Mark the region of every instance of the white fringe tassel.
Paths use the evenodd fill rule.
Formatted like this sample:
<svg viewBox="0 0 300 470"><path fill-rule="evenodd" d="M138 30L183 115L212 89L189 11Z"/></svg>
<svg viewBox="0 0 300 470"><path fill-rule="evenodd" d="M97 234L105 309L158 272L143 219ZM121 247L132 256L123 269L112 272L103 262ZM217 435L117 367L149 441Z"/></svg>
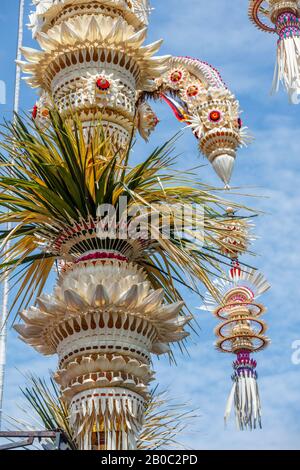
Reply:
<svg viewBox="0 0 300 470"><path fill-rule="evenodd" d="M137 438L142 428L144 413L144 402L142 398L135 393L125 389L118 388L102 389L81 392L75 397L71 405L70 414L70 423L76 437L80 450L91 450L95 447L104 450L136 450ZM95 436L96 442L94 442L93 435ZM102 442L97 442L99 438Z"/></svg>
<svg viewBox="0 0 300 470"><path fill-rule="evenodd" d="M227 402L224 419L226 425L231 415L233 405L235 410L236 423L239 430L245 430L247 429L252 430L257 428L261 428L261 404L258 387L255 375L250 374L246 372L241 372L243 373L233 375L233 386Z"/></svg>
<svg viewBox="0 0 300 470"><path fill-rule="evenodd" d="M272 90L272 93L278 92L280 82L283 83L288 93L291 104L300 104L300 37L294 36L278 40L277 57L277 62L275 68Z"/></svg>

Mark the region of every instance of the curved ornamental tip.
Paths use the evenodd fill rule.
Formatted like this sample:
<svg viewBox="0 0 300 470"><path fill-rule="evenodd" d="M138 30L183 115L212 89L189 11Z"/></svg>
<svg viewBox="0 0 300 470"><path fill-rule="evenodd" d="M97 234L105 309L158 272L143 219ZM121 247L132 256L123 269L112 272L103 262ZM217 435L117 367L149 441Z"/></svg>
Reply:
<svg viewBox="0 0 300 470"><path fill-rule="evenodd" d="M230 182L238 148L246 144L248 139L245 126L243 127L240 115L239 103L224 83L218 71L205 62L188 57L172 57L169 62L168 70L163 76L156 80L156 86L153 92L154 97L163 99L169 106L178 120L187 124L199 142L199 149L212 165L216 173L228 188Z"/></svg>
<svg viewBox="0 0 300 470"><path fill-rule="evenodd" d="M250 19L257 27L263 31L277 34L279 38L277 42L277 58L274 75L272 90L273 94L278 91L280 82L281 82L289 95L289 99L292 104L300 104L300 5L298 0L250 0L249 7L249 15Z"/></svg>

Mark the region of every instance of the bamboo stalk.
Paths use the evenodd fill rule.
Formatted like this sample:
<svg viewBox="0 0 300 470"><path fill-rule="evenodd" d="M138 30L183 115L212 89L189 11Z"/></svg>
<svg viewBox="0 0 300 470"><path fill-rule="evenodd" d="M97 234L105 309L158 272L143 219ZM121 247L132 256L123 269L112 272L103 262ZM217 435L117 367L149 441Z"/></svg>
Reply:
<svg viewBox="0 0 300 470"><path fill-rule="evenodd" d="M5 378L6 358L7 334L7 323L9 299L9 292L10 288L9 277L8 273L3 280L3 288L2 311L0 314L0 428L1 430L3 405L4 385ZM23 40L23 30L24 16L25 0L19 0L19 17L18 26L17 49L16 60L21 61L21 48ZM16 68L15 83L14 104L13 108L14 114L18 112L19 108L20 96L21 70L17 62ZM7 222L7 230L10 231L12 227L11 222ZM9 250L9 241L6 248Z"/></svg>

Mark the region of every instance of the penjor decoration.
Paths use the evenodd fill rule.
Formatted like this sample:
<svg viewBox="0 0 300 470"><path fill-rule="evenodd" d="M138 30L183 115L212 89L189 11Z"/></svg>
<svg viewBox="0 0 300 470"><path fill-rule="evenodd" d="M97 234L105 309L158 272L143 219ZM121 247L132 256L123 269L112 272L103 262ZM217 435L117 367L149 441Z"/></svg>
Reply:
<svg viewBox="0 0 300 470"><path fill-rule="evenodd" d="M190 319L178 317L184 303L163 304L164 294L162 290L153 290L143 271L124 257L113 252L109 255L96 251L87 257L79 258L75 265L61 275L54 295L40 297L37 302L37 307L33 307L21 314L24 324L15 327L23 339L41 353L48 355L58 353L59 357L59 369L55 378L61 389L63 399L70 404L71 428L79 431L77 438L80 448L89 449L100 447L112 449L134 449L136 438L142 427L145 404L149 396L147 388L154 376L151 368L150 353L161 354L169 352L169 344L182 340L187 334L183 329Z"/></svg>
<svg viewBox="0 0 300 470"><path fill-rule="evenodd" d="M266 32L278 34L277 57L277 62L275 68L272 92L278 92L280 82L282 82L289 96L290 102L294 104L299 104L300 86L300 10L298 0L250 0L249 11L250 18L258 28Z"/></svg>
<svg viewBox="0 0 300 470"><path fill-rule="evenodd" d="M78 121L55 123L54 115L50 113L51 127L50 134L41 133L41 139L49 144L46 151L47 160L27 160L27 166L22 165L24 140L14 167L16 177L21 175L19 164L25 174L23 184L29 174L32 179L28 191L35 187L34 205L28 209L31 214L31 224L25 226L26 234L19 249L15 244L9 254L8 263L15 259L16 270L19 262L29 264L27 279L37 292L41 291L40 282L45 283L55 260L58 264L59 273L55 289L51 295L38 294L36 305L21 311L20 316L23 322L15 326L22 340L45 356L58 354L59 364L55 379L60 387L62 399L70 413L70 425L77 448L89 450L125 450L134 449L143 424L144 413L149 399L149 386L154 378L151 355L172 354L172 346L184 340L190 334L185 330L192 317L184 312L184 305L169 276L172 270L170 260L180 265L180 260L187 256L192 275L201 276L195 245L190 254L188 250L177 251L178 239L168 240L151 238L144 230L134 237L134 227L142 217L130 216L130 225L125 213L115 224L119 230L114 234L110 232L115 222L100 215L81 217L71 221L71 213L75 215L72 198L78 193L79 183L87 199L76 208L84 214L88 203L88 213L93 215L104 196L106 203L122 204L118 187L131 188L125 193L131 200L123 211L134 209L136 199L144 199L145 208L151 207L159 192L159 184L154 182L152 189L147 193L158 170L165 167L169 157L160 152L152 156L148 161L125 173L118 157L92 157L107 145L100 128L87 144L84 129L74 134ZM28 133L32 155L40 156L41 148L33 136ZM165 206L170 207L173 196L178 208L182 201L174 185ZM72 157L72 153L63 154L66 148L77 151L77 143L85 156L83 162ZM163 256L166 263L163 269L154 265L154 254ZM68 191L61 181L70 178L70 160L74 180L68 180ZM18 249L23 250L22 260L16 260L14 254ZM180 191L188 191L188 200L195 190L181 186ZM63 157L58 160L56 148L63 141L60 151ZM28 247L34 254L38 248L41 254L27 257ZM19 216L12 212L11 216L16 223ZM26 128L22 126L13 129L18 133ZM170 191L166 185L161 193ZM7 185L3 176L0 184ZM16 197L14 204L22 203ZM23 233L22 222L18 229Z"/></svg>
<svg viewBox="0 0 300 470"><path fill-rule="evenodd" d="M235 216L232 208L228 208L227 212L229 219L224 226L225 233L219 237L219 242L223 248L222 251L232 259L232 267L224 278L215 281L215 287L218 294L214 296L210 293L206 294L205 302L201 309L211 311L222 323L214 330L218 339L216 345L217 349L224 353L232 353L236 355L236 359L233 364L234 372L232 377L233 385L225 410L225 422L227 422L234 406L237 425L240 430L261 428L261 404L257 382L256 361L251 357L253 353L259 352L267 346L270 340L265 336L266 325L261 317L266 311L265 307L257 302L258 297L268 290L270 286L262 274L253 269L242 268L239 262L238 256L246 251L249 237L249 226L246 221Z"/></svg>
<svg viewBox="0 0 300 470"><path fill-rule="evenodd" d="M107 132L119 147L127 147L135 124L141 135L146 141L159 122L146 100L150 98L166 100L180 120L189 126L199 141L199 150L206 156L220 178L228 186L230 181L238 149L249 141L246 128L242 124L238 102L222 81L219 72L205 62L186 57L154 56L161 46L161 40L149 45L144 45L147 32L149 10L148 1L102 0L91 2L85 0L61 1L50 1L35 0L36 12L32 13L30 20L33 35L43 50L22 47L22 52L27 61L18 63L29 76L25 79L30 86L42 89L44 93L51 95L58 110L66 115L76 111L87 129L100 117Z"/></svg>
<svg viewBox="0 0 300 470"><path fill-rule="evenodd" d="M147 142L159 121L148 100L164 100L179 121L186 124L198 141L198 146L224 184L229 187L238 149L250 140L241 119L238 101L223 82L218 71L205 62L187 57L157 56L162 41L145 45L150 9L148 0L34 0L35 10L30 16L30 28L41 49L21 48L25 60L18 62L29 85L39 90L40 96L32 111L33 124L28 125L18 116L13 124L5 126L2 145L7 155L0 155L0 203L8 212L0 217L0 225L7 220L13 224L12 230L1 231L2 253L0 271L18 279L20 286L12 306L19 305L22 322L15 327L23 341L44 355L58 355L58 365L55 380L60 389L62 402L69 414L70 429L77 448L87 450L136 450L149 398L149 387L154 378L152 355L168 355L172 360L175 346L185 341L192 317L176 286L176 282L198 293L197 283L202 283L210 292L211 305L223 323L217 331L219 349L237 354L234 387L228 409L234 399L240 427L255 426L261 419L256 383L255 363L249 355L266 345L265 327L260 317L264 310L254 299L268 287L265 281L253 272L245 272L238 264L237 257L246 251L248 243L247 222L234 216L232 212L218 219L219 209L228 205L205 186L191 187L191 173L170 176L172 141L155 150L146 160L134 167L129 165L131 145L136 132ZM136 212L139 205L157 216L164 227L164 216L171 210L169 237L163 236L157 226L144 227L145 213ZM212 284L211 272L220 272L224 256L233 260L233 270L227 281ZM55 289L48 295L42 293L54 264L58 268ZM178 226L186 206L184 238ZM216 289L220 289L222 300L220 308L215 305ZM193 207L205 209L195 215ZM12 243L5 253L5 247L8 240Z"/></svg>

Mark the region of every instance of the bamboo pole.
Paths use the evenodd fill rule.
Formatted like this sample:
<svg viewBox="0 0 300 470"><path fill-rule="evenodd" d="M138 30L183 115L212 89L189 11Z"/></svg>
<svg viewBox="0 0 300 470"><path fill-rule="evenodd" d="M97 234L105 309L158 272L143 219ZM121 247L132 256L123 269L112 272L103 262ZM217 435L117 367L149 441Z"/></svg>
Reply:
<svg viewBox="0 0 300 470"><path fill-rule="evenodd" d="M10 276L6 275L3 282L3 289L2 310L0 313L0 428L1 430L2 422L3 401L6 361L7 333L7 321L9 310L9 292L10 288L9 277ZM23 40L23 30L24 16L25 0L19 0L19 16L18 25L17 48L16 60L21 60L21 48ZM19 110L20 94L21 72L20 67L17 62L16 67L14 101L13 110L16 114ZM7 230L11 230L11 224L7 223ZM9 249L9 241L7 247Z"/></svg>

